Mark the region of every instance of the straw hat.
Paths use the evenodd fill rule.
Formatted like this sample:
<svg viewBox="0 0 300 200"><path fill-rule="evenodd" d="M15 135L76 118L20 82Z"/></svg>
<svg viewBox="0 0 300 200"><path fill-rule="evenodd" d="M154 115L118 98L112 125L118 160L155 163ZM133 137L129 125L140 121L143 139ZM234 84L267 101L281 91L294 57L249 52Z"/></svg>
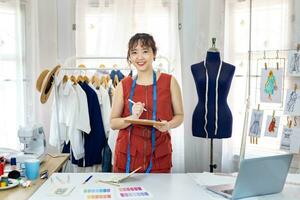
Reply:
<svg viewBox="0 0 300 200"><path fill-rule="evenodd" d="M43 82L45 78L49 72L49 70L47 69L43 71L42 71L38 78L36 82L36 88L40 93L41 91Z"/></svg>
<svg viewBox="0 0 300 200"><path fill-rule="evenodd" d="M47 69L42 72L39 76L36 83L36 87L39 92L41 92L40 100L42 104L46 103L50 95L52 89L54 78L54 77L58 71L61 66L59 65L58 65L50 71L48 70Z"/></svg>

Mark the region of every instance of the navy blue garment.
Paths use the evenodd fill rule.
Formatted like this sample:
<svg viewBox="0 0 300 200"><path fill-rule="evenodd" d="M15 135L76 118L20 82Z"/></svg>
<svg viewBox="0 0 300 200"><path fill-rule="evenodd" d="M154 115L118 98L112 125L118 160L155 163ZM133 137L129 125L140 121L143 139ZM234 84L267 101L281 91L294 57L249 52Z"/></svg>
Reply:
<svg viewBox="0 0 300 200"><path fill-rule="evenodd" d="M124 76L121 72L120 70L112 70L110 74L111 81L112 80L114 80L115 76L116 74L117 76L119 81L121 81L124 77Z"/></svg>
<svg viewBox="0 0 300 200"><path fill-rule="evenodd" d="M206 129L208 134L208 138L227 138L231 137L232 133L232 126L233 118L229 107L227 103L227 98L232 80L235 70L234 66L224 62L222 62L222 67L220 73L218 85L218 99L217 106L218 110L217 115L217 120L216 120L216 82L219 66L221 60L219 52L207 52L206 62L206 66L209 78L208 87L207 114L207 120ZM194 78L198 95L198 103L194 111L192 121L192 130L193 136L206 138L205 125L205 116L206 82L206 72L204 62L200 62L191 66L192 73ZM217 121L217 133L215 136L216 127L215 123Z"/></svg>
<svg viewBox="0 0 300 200"><path fill-rule="evenodd" d="M83 159L77 160L76 161L72 154L72 163L77 165L81 167L87 167L99 164L103 163L102 162L102 155L101 153L103 149L107 142L106 141L105 133L101 113L100 107L97 95L95 91L89 86L85 83L79 83L79 84L86 94L88 103L88 109L89 113L91 130L89 134L85 133L84 136L84 145L85 155Z"/></svg>
<svg viewBox="0 0 300 200"><path fill-rule="evenodd" d="M102 172L112 172L112 163L111 165L112 157L112 153L110 148L108 144L104 147L103 152L102 168Z"/></svg>

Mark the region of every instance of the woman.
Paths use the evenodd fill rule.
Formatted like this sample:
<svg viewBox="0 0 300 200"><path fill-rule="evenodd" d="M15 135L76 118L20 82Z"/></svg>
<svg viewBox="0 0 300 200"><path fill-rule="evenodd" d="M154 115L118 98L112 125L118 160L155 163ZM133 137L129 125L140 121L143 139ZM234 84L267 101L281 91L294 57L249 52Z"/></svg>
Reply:
<svg viewBox="0 0 300 200"><path fill-rule="evenodd" d="M156 73L153 69L153 64L157 51L154 39L151 35L144 33L137 33L129 40L127 58L128 62L136 67L137 73L137 77L128 77L122 80L116 88L112 107L110 124L112 129L116 129L120 130L117 139L115 153L114 172L129 172L141 167L140 172L170 173L172 165L172 152L171 139L169 130L177 127L183 122L183 111L182 98L179 86L175 78L170 75L162 73ZM126 119L140 119L149 119L163 122L163 125L151 127L131 124L124 121Z"/></svg>

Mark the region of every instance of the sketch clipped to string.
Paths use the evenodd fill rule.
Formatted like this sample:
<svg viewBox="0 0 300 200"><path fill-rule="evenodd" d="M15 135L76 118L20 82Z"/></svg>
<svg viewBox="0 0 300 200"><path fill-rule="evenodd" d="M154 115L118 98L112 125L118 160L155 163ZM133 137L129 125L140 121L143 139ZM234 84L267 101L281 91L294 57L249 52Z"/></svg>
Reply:
<svg viewBox="0 0 300 200"><path fill-rule="evenodd" d="M292 76L300 76L300 52L296 51L291 51L290 53L289 51L288 60L288 66L287 75Z"/></svg>
<svg viewBox="0 0 300 200"><path fill-rule="evenodd" d="M299 116L300 114L300 97L299 90L287 90L286 99L284 109L284 113L285 115L294 116Z"/></svg>
<svg viewBox="0 0 300 200"><path fill-rule="evenodd" d="M266 69L262 68L261 75L261 88L260 92L261 102L274 103L281 103L282 85L283 69L270 68Z"/></svg>
<svg viewBox="0 0 300 200"><path fill-rule="evenodd" d="M249 136L258 137L260 137L261 133L261 129L263 117L263 111L261 110L253 110L252 112L250 126Z"/></svg>

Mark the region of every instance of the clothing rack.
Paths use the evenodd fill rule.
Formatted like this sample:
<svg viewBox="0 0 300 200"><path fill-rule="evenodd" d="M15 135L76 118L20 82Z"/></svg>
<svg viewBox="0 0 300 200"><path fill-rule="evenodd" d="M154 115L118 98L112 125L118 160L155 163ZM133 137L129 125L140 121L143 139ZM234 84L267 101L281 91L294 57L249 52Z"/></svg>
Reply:
<svg viewBox="0 0 300 200"><path fill-rule="evenodd" d="M102 57L96 56L79 56L77 57L71 57L67 59L67 61L74 60L127 60L127 57L111 56L106 56ZM170 66L170 62L168 58L164 56L158 55L160 56L156 56L156 59L160 60L164 60L166 62L167 66L167 72L170 73L171 71ZM105 69L109 70L108 68ZM68 65L63 65L66 66ZM122 70L124 69L119 69ZM156 62L155 60L154 62Z"/></svg>
<svg viewBox="0 0 300 200"><path fill-rule="evenodd" d="M60 153L61 151L61 134L59 126L59 113L58 98L58 94L57 81L58 81L56 76L54 76L54 95L56 107L56 118L58 125L58 145L59 143L58 149ZM122 69L120 68L77 68L79 67L75 68L62 67L61 69L60 67L60 71L76 70L80 71L85 70L87 71L90 70L105 71L110 70L127 70L129 71L133 69L127 68Z"/></svg>

